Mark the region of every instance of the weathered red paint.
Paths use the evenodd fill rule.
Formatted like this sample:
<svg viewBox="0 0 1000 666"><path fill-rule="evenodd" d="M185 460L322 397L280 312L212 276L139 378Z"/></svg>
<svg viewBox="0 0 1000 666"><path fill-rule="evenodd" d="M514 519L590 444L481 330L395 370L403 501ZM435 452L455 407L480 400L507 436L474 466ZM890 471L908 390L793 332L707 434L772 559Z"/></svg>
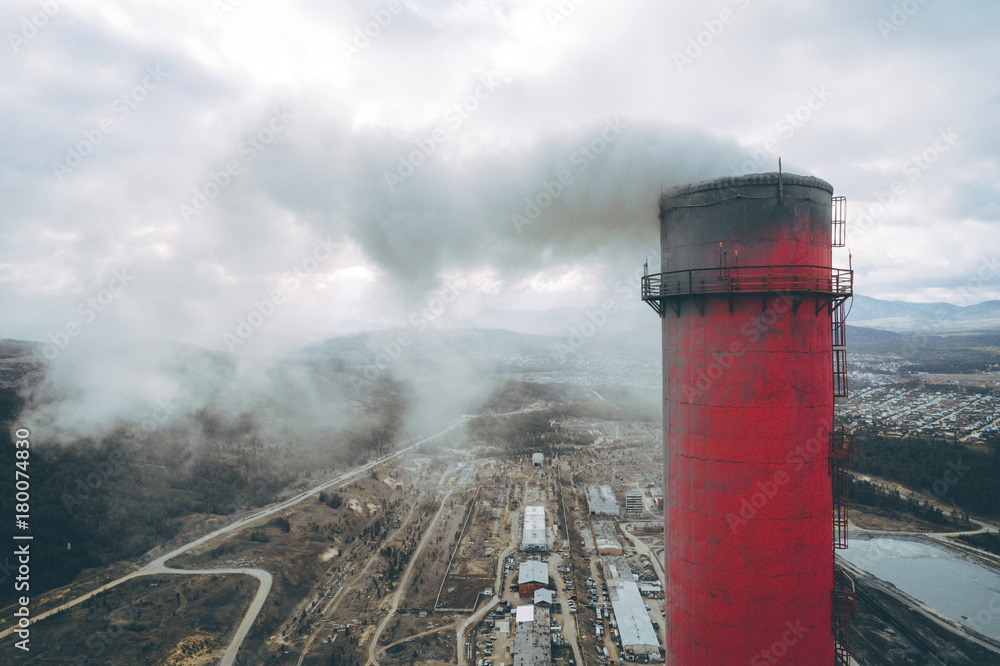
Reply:
<svg viewBox="0 0 1000 666"><path fill-rule="evenodd" d="M667 588L666 663L675 666L726 666L738 664L834 664L834 641L830 623L833 573L831 480L828 471L828 448L833 413L831 319L826 298L801 294L769 295L736 292L731 301L725 294L705 296L703 315L692 298L681 299L679 316L668 306L662 319L663 351L665 526ZM735 250L741 266L831 266L831 186L818 179L784 174L780 193L777 173L709 181L672 192L660 198L662 270L716 268L724 261L735 276Z"/></svg>

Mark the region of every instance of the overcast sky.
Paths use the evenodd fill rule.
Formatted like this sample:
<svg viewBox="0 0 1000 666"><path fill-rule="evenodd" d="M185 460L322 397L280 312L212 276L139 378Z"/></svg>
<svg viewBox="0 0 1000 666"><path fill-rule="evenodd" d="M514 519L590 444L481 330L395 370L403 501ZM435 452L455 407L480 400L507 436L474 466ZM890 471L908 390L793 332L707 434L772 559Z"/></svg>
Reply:
<svg viewBox="0 0 1000 666"><path fill-rule="evenodd" d="M359 2L232 0L39 0L2 3L0 19L0 336L50 341L68 328L79 338L153 337L223 348L244 321L256 331L332 333L365 323L398 326L429 306L439 322L471 320L485 310L582 306L638 297L622 286L658 245L656 201L660 188L715 177L778 169L822 177L850 202L848 235L860 293L881 298L966 304L1000 298L1000 38L1000 6L993 2L821 2L745 0L697 3L587 0L402 0Z"/></svg>

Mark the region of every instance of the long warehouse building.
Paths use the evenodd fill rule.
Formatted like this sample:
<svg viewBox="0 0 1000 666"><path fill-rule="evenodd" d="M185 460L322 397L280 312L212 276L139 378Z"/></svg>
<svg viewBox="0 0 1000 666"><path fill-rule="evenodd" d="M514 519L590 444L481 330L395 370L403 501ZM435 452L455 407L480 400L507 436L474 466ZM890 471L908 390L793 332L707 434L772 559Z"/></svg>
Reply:
<svg viewBox="0 0 1000 666"><path fill-rule="evenodd" d="M543 551L547 550L544 506L526 506L524 510L524 518L521 549L527 551Z"/></svg>
<svg viewBox="0 0 1000 666"><path fill-rule="evenodd" d="M649 661L660 661L660 646L657 633L653 626L637 584L633 580L623 579L610 580L609 591L623 649L628 658Z"/></svg>

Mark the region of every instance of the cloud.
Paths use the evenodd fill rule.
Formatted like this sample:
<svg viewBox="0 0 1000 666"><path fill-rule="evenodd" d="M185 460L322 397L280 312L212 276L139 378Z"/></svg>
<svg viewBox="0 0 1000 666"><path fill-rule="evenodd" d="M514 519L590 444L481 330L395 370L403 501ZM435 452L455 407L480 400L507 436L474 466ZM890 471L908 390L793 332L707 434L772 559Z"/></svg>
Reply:
<svg viewBox="0 0 1000 666"><path fill-rule="evenodd" d="M780 155L787 169L823 177L848 197L851 214L865 212L897 178L906 159L925 148L942 128L952 127L962 139L864 231L848 223L848 241L869 276L865 293L900 295L898 265L920 265L927 247L953 223L983 235L952 238L954 262L940 274L927 270L906 281L916 299L969 272L968 257L996 249L997 91L994 76L1000 50L991 31L998 9L986 5L956 13L941 3L924 3L885 38L877 22L892 19L893 6L852 1L830 10L807 3L724 2L680 7L651 1L617 5L522 2L407 2L350 61L342 49L385 5L376 1L341 9L309 1L276 6L245 2L221 16L203 2L68 2L19 49L2 49L0 180L5 238L0 241L0 325L6 335L44 340L75 318L78 305L100 291L114 268L129 268L137 279L81 336L167 337L216 347L255 302L290 283L284 279L322 237L338 245L336 256L300 281L267 329L333 331L341 319L391 322L448 276L490 274L490 286L477 303L530 307L552 302L523 284L553 284L552 273L582 274L599 283L640 263L657 243L656 198L661 185L732 174L771 137L779 146L764 153L758 170L773 171ZM104 118L115 122L77 167L60 179L53 166L100 128ZM788 137L775 128L824 85L832 96ZM0 9L0 26L17 35L38 5L23 1ZM207 191L231 162L239 167L202 211L186 218L179 208ZM617 118L627 126L593 161L579 156ZM294 117L259 150L251 147L281 108ZM693 64L679 72L674 56L699 37L706 44ZM372 278L334 285L332 274L361 266ZM585 291L568 282L562 293L568 305L587 303ZM133 99L152 66L169 75ZM434 147L405 178L399 168L428 144ZM573 177L556 196L545 190L564 170ZM736 17L717 35L710 29L725 9ZM893 258L885 254L884 236L896 234ZM995 282L981 290L983 299L1000 295Z"/></svg>

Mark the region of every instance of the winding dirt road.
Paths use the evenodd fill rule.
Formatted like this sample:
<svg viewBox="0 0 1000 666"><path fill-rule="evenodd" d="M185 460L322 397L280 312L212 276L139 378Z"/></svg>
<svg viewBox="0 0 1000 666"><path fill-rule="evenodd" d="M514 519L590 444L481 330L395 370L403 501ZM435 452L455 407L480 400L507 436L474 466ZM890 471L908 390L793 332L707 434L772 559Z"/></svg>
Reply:
<svg viewBox="0 0 1000 666"><path fill-rule="evenodd" d="M378 666L377 655L379 651L377 647L379 638L390 620L398 609L400 601L411 577L414 567L430 537L439 518L445 510L447 501L454 490L452 486L442 499L438 510L431 522L427 526L426 530L417 547L410 557L409 562L402 577L396 583L396 590L392 598L392 602L388 612L373 634L369 647L367 665Z"/></svg>
<svg viewBox="0 0 1000 666"><path fill-rule="evenodd" d="M421 439L406 447L318 485L291 498L265 508L181 546L158 557L140 569L103 585L74 599L33 617L30 622L32 624L75 606L107 590L140 576L167 574L190 575L221 575L236 574L253 576L261 582L249 608L219 663L223 666L231 666L248 632L264 603L272 586L272 577L269 572L259 569L233 568L193 569L178 569L166 566L166 562L223 535L237 531L255 522L291 507L331 487L342 484L388 461L408 453L423 444L439 437L458 427L472 417L463 416L438 433ZM0 633L0 640L13 633L16 625Z"/></svg>

